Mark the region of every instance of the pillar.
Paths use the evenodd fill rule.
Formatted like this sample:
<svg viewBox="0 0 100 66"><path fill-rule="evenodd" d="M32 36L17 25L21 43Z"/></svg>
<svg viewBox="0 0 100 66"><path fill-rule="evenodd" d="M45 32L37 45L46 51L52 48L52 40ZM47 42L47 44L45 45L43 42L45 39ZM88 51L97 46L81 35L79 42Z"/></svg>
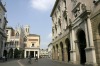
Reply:
<svg viewBox="0 0 100 66"><path fill-rule="evenodd" d="M39 50L37 51L38 55L38 59L39 57Z"/></svg>
<svg viewBox="0 0 100 66"><path fill-rule="evenodd" d="M24 52L24 58L26 58L26 49Z"/></svg>
<svg viewBox="0 0 100 66"><path fill-rule="evenodd" d="M28 56L30 56L30 51L28 51Z"/></svg>
<svg viewBox="0 0 100 66"><path fill-rule="evenodd" d="M71 54L70 58L71 56L70 61L72 63L76 63L74 64L78 63L76 61L76 56L75 43L75 39L74 30L72 29L70 33L70 43L71 45L70 56Z"/></svg>
<svg viewBox="0 0 100 66"><path fill-rule="evenodd" d="M62 61L62 57L61 48L59 48L59 61Z"/></svg>
<svg viewBox="0 0 100 66"><path fill-rule="evenodd" d="M64 44L64 61L67 62L68 62L68 57L66 48L68 47L65 45L65 42Z"/></svg>
<svg viewBox="0 0 100 66"><path fill-rule="evenodd" d="M87 29L88 33L87 33L89 40L86 42L89 42L89 47L88 47L85 49L86 53L86 64L88 65L97 66L96 58L94 44L93 39L92 28L90 18L88 16L86 23L87 27L86 25Z"/></svg>
<svg viewBox="0 0 100 66"><path fill-rule="evenodd" d="M86 21L85 24L85 31L86 43L86 47L89 47L89 38L88 35L89 37L88 32Z"/></svg>
<svg viewBox="0 0 100 66"><path fill-rule="evenodd" d="M35 56L35 50L34 52L34 58Z"/></svg>
<svg viewBox="0 0 100 66"><path fill-rule="evenodd" d="M55 60L58 60L58 56L57 47L55 45Z"/></svg>

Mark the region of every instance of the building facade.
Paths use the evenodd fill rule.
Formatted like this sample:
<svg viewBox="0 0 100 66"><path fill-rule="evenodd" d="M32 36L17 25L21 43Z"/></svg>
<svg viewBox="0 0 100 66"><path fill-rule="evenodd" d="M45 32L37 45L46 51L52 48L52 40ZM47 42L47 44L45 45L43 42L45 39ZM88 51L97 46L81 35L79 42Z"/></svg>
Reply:
<svg viewBox="0 0 100 66"><path fill-rule="evenodd" d="M6 47L6 38L7 40L6 30L5 29L8 22L5 16L5 15L7 11L5 7L1 1L0 2L0 57L6 56L7 52L6 51L5 45Z"/></svg>
<svg viewBox="0 0 100 66"><path fill-rule="evenodd" d="M48 56L51 60L52 58L52 44L51 42L48 46Z"/></svg>
<svg viewBox="0 0 100 66"><path fill-rule="evenodd" d="M48 58L48 49L40 49L40 57L43 58Z"/></svg>
<svg viewBox="0 0 100 66"><path fill-rule="evenodd" d="M6 28L7 36L7 46L5 46L9 49L8 50L12 48L13 49L17 48L18 49L23 49L25 47L23 46L24 44L23 45L24 41L23 38L24 40L24 32L22 28L20 27L19 27L15 29L11 28L13 27L8 27Z"/></svg>
<svg viewBox="0 0 100 66"><path fill-rule="evenodd" d="M55 4L51 13L52 21L52 36L53 52L53 58L54 60L58 60L62 62L62 61L64 62L78 64L83 64L95 66L100 66L100 0L82 0L56 0Z"/></svg>
<svg viewBox="0 0 100 66"><path fill-rule="evenodd" d="M14 55L14 53L15 49L22 50L24 50L24 34L25 36L24 31L22 27L16 27L16 29L13 29L12 27L8 27L6 28L7 38L7 44L6 45L8 56L9 59L10 55L12 55L13 52L13 57ZM11 52L12 49L12 53Z"/></svg>
<svg viewBox="0 0 100 66"><path fill-rule="evenodd" d="M26 59L29 55L30 56L33 58L37 57L35 56L37 55L39 59L39 55L40 43L40 36L35 34L30 34L26 36L28 37L27 38L25 43L24 56Z"/></svg>

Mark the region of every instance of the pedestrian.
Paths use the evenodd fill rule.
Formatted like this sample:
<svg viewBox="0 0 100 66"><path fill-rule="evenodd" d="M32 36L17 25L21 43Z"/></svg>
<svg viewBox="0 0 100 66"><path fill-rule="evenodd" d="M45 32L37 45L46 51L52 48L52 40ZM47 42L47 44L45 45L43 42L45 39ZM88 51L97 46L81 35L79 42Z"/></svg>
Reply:
<svg viewBox="0 0 100 66"><path fill-rule="evenodd" d="M38 57L36 53L35 60L36 61L38 61Z"/></svg>
<svg viewBox="0 0 100 66"><path fill-rule="evenodd" d="M5 60L5 56L2 57L4 63Z"/></svg>

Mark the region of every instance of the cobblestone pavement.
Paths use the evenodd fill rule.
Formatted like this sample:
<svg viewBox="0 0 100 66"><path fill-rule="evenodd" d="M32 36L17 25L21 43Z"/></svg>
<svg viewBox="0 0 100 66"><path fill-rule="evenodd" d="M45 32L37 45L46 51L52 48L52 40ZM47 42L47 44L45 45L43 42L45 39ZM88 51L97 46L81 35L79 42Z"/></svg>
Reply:
<svg viewBox="0 0 100 66"><path fill-rule="evenodd" d="M59 62L48 59L42 58L43 59L39 59L36 63L36 60L35 62L33 58L32 61L32 63L30 65L27 60L27 59L20 60L20 61L23 65L24 66L83 66L81 65L75 65L64 63Z"/></svg>
<svg viewBox="0 0 100 66"><path fill-rule="evenodd" d="M18 62L18 60L9 60L4 62L0 61L0 66L20 66Z"/></svg>
<svg viewBox="0 0 100 66"><path fill-rule="evenodd" d="M76 65L64 63L59 62L48 59L44 58L41 59L39 59L36 63L36 60L35 62L33 58L31 64L28 63L28 59L24 59L16 60L12 60L4 62L0 62L0 66L83 66L81 65Z"/></svg>

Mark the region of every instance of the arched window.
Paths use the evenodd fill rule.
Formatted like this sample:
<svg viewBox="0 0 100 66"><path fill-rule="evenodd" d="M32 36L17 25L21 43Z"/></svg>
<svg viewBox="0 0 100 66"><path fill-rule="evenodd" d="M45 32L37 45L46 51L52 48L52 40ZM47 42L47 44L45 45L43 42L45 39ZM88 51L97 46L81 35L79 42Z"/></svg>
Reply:
<svg viewBox="0 0 100 66"><path fill-rule="evenodd" d="M61 29L61 20L59 19L58 23Z"/></svg>
<svg viewBox="0 0 100 66"><path fill-rule="evenodd" d="M100 36L100 25L99 23L98 30Z"/></svg>
<svg viewBox="0 0 100 66"><path fill-rule="evenodd" d="M19 33L17 31L16 36L19 36Z"/></svg>
<svg viewBox="0 0 100 66"><path fill-rule="evenodd" d="M55 25L55 29L57 33L57 25Z"/></svg>
<svg viewBox="0 0 100 66"><path fill-rule="evenodd" d="M27 33L27 29L26 27L26 31Z"/></svg>
<svg viewBox="0 0 100 66"><path fill-rule="evenodd" d="M52 28L52 33L54 36L54 28Z"/></svg>
<svg viewBox="0 0 100 66"><path fill-rule="evenodd" d="M28 27L28 31L29 33L29 29Z"/></svg>
<svg viewBox="0 0 100 66"><path fill-rule="evenodd" d="M66 0L63 0L65 11L67 9L66 4Z"/></svg>

